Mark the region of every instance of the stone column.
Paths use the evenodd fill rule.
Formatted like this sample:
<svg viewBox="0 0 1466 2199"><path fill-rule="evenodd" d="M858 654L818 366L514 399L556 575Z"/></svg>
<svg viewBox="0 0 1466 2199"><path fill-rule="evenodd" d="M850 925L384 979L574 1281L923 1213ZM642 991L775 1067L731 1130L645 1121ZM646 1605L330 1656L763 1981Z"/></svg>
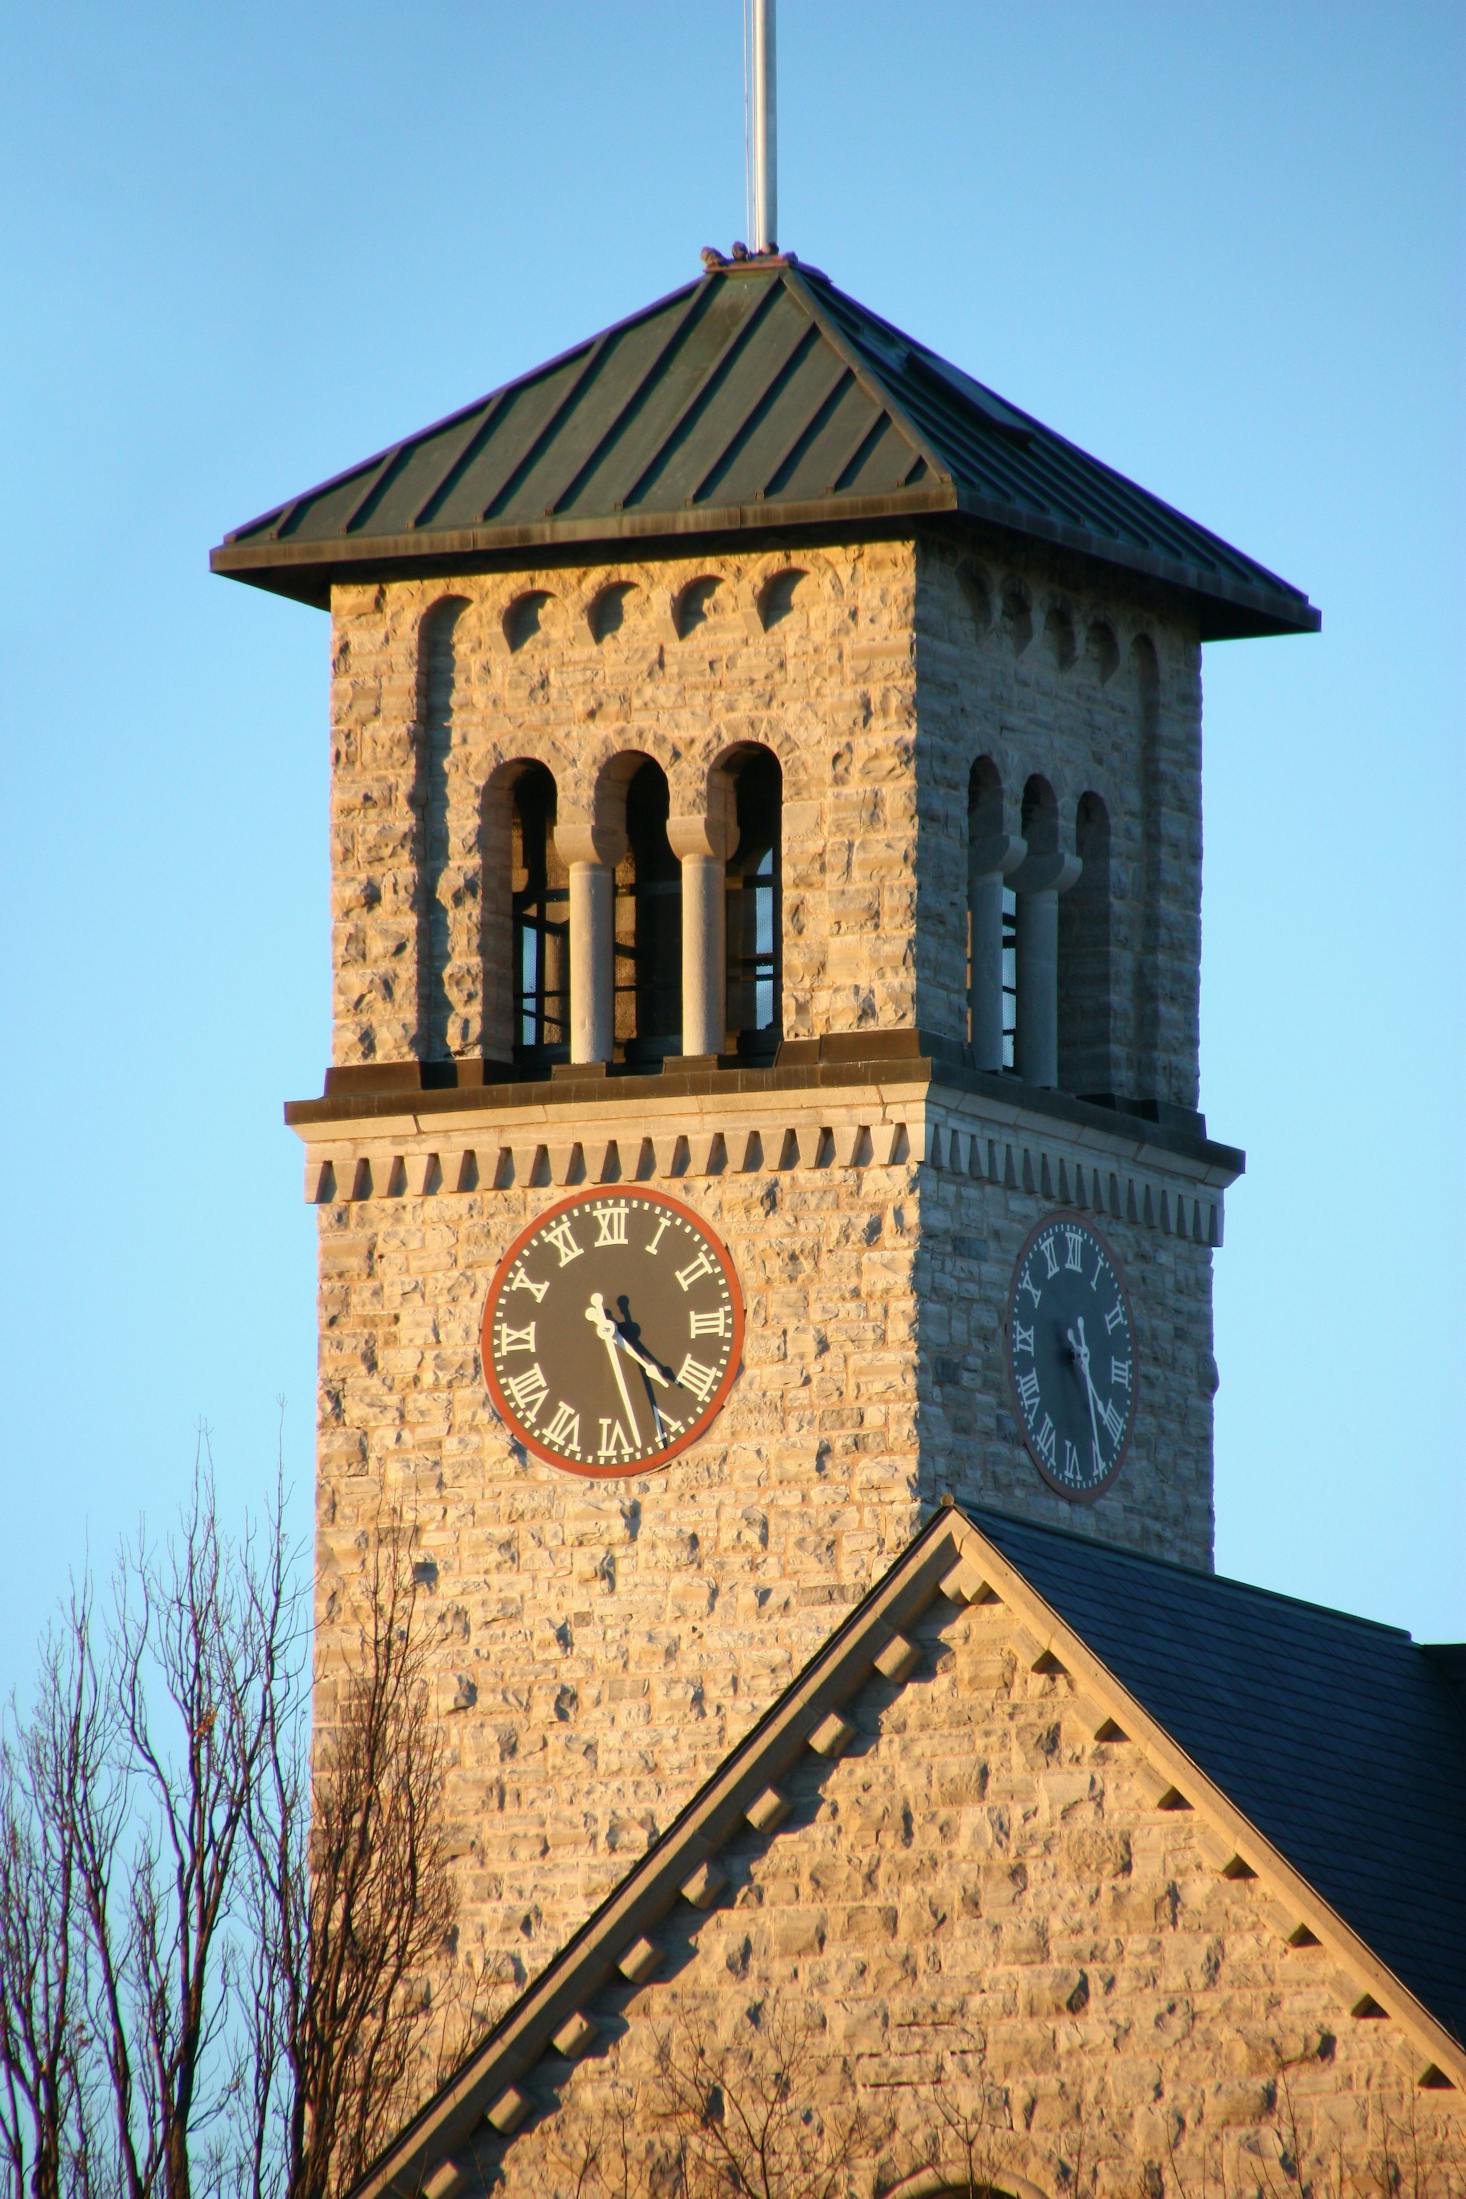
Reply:
<svg viewBox="0 0 1466 2199"><path fill-rule="evenodd" d="M969 954L969 1014L974 1067L983 1070L1002 1070L1004 1026L1002 971L1004 882L1022 864L1027 849L1021 837L993 832L969 842L968 895L970 933Z"/></svg>
<svg viewBox="0 0 1466 2199"><path fill-rule="evenodd" d="M557 817L556 844L568 867L569 895L570 1061L587 1064L610 1062L614 1049L614 869L625 848L624 830L618 834L580 816Z"/></svg>
<svg viewBox="0 0 1466 2199"><path fill-rule="evenodd" d="M1016 929L1017 995L1014 1066L1021 1079L1030 1085L1052 1088L1058 1083L1058 897L1079 878L1081 867L1076 856L1057 851L1028 856L1012 876L1017 899Z"/></svg>
<svg viewBox="0 0 1466 2199"><path fill-rule="evenodd" d="M707 813L669 817L667 838L681 865L682 949L682 1055L712 1057L722 1051L726 1033L726 863L738 841L731 785L719 772L710 778Z"/></svg>

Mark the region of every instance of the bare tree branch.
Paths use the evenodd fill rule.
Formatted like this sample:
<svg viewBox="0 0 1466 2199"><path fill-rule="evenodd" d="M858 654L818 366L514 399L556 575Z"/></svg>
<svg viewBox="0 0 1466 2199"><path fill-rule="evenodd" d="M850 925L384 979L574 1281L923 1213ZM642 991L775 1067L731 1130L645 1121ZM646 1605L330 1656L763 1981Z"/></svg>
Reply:
<svg viewBox="0 0 1466 2199"><path fill-rule="evenodd" d="M287 1543L281 1490L267 1519L235 1541L221 1531L205 1454L176 1538L157 1548L140 1535L118 1564L105 1626L86 1585L45 1644L33 1709L10 1708L0 1728L0 2164L10 2199L331 2199L358 2173L430 2070L423 2053L447 2011L429 2002L423 1978L440 1963L455 1920L442 1820L443 1744L428 1701L429 1633L419 1622L406 1536L387 1531L368 1554L356 1601L358 1650L312 1753L308 1593Z"/></svg>

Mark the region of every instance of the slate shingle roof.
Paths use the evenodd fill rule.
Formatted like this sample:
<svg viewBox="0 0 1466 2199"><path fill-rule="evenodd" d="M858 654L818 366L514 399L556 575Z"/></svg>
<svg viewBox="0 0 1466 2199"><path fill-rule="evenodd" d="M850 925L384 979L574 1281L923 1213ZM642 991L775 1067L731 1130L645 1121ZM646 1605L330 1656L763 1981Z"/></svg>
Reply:
<svg viewBox="0 0 1466 2199"><path fill-rule="evenodd" d="M1314 630L1320 619L1303 593L1036 421L791 257L720 268L464 409L233 531L212 554L213 569L321 605L334 578L574 545L583 550L837 525L847 534L919 521L998 528L1147 576L1194 603L1204 637Z"/></svg>
<svg viewBox="0 0 1466 2199"><path fill-rule="evenodd" d="M1451 1674L1461 1654L1418 1645L1401 1630L975 1508L969 1516L1151 1715L1455 2037L1466 2042L1466 1696Z"/></svg>

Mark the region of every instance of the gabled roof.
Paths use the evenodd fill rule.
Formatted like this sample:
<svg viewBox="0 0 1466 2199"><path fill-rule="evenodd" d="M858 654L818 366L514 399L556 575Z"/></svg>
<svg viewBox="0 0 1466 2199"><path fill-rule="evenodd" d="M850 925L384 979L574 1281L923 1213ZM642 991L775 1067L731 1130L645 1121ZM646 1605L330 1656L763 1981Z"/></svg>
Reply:
<svg viewBox="0 0 1466 2199"><path fill-rule="evenodd" d="M1316 629L1320 618L1302 592L1043 426L789 256L729 263L484 398L228 534L211 556L212 569L318 605L328 602L331 579L573 546L589 555L618 547L835 526L849 533L964 520L1073 551L1178 590L1197 606L1203 638Z"/></svg>
<svg viewBox="0 0 1466 2199"><path fill-rule="evenodd" d="M1160 1807L1195 1810L1203 1846L1224 1876L1256 1877L1281 1937L1312 1934L1338 1958L1360 1991L1355 2014L1392 2017L1413 2049L1419 2081L1466 2086L1466 1999L1463 1976L1466 1700L1446 1658L1395 1630L1060 1532L944 1507L650 1849L363 2177L356 2199L459 2192L480 2149L512 2133L533 2107L532 2074L546 2060L555 2083L598 2037L587 2010L604 1990L649 1982L663 1962L656 1929L679 1901L709 1911L728 1888L719 1851L749 1830L774 1837L790 1805L779 1787L802 1758L838 1756L855 1735L842 1710L872 1679L904 1684L922 1661L910 1631L937 1599L1003 1604L1015 1639L1036 1670L1067 1672L1078 1709L1098 1736L1132 1744Z"/></svg>

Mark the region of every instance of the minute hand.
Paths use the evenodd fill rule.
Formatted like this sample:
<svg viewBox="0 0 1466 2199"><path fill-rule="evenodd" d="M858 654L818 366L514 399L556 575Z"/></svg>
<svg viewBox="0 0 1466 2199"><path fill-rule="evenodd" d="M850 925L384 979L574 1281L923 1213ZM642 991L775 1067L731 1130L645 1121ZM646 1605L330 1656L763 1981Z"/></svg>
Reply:
<svg viewBox="0 0 1466 2199"><path fill-rule="evenodd" d="M1096 1393L1089 1371L1090 1352L1084 1335L1083 1316L1078 1317L1078 1333L1077 1340L1072 1330L1067 1332L1070 1344L1076 1355L1085 1385L1091 1421L1093 1443L1097 1461L1103 1456L1096 1411Z"/></svg>
<svg viewBox="0 0 1466 2199"><path fill-rule="evenodd" d="M628 1429L632 1438L639 1443L641 1435L620 1361L618 1350L621 1341L612 1318L606 1313L600 1294L596 1293L586 1310L586 1317L595 1327L606 1347L611 1366L627 1417Z"/></svg>

